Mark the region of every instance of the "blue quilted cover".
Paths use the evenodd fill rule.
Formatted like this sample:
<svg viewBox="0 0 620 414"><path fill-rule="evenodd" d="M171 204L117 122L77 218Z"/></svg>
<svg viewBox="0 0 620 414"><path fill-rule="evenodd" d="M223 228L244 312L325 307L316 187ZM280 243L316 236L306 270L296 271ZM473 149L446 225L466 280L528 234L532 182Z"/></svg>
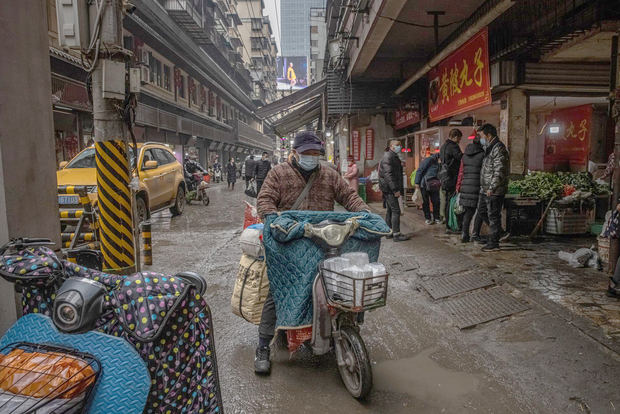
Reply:
<svg viewBox="0 0 620 414"><path fill-rule="evenodd" d="M94 355L101 362L101 371L94 391L91 396L88 414L140 414L144 410L151 385L150 375L146 365L139 354L130 343L118 337L103 334L99 332L91 332L75 335L64 334L58 331L49 317L38 314L26 314L14 324L0 341L0 348L4 348L10 344L18 342L49 344L71 348Z"/></svg>
<svg viewBox="0 0 620 414"><path fill-rule="evenodd" d="M342 252L364 251L368 253L371 263L378 260L381 237L391 232L382 217L371 213L361 212L352 213L339 212L288 211L266 217L263 235L271 293L275 303L277 318L277 329L292 329L311 325L312 317L312 287L319 263L325 257L321 248L308 238L303 238L305 223L316 224L324 220L331 220L342 222L352 217L356 217L361 226L342 248Z"/></svg>

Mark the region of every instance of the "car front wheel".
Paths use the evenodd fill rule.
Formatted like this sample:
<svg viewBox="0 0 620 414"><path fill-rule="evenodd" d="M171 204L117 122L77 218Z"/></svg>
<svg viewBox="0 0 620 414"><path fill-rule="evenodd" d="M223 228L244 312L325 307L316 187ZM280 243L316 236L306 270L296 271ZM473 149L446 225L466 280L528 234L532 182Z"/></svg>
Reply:
<svg viewBox="0 0 620 414"><path fill-rule="evenodd" d="M175 202L175 203L170 209L170 211L174 217L182 214L185 206L185 192L182 186L179 186L176 197Z"/></svg>

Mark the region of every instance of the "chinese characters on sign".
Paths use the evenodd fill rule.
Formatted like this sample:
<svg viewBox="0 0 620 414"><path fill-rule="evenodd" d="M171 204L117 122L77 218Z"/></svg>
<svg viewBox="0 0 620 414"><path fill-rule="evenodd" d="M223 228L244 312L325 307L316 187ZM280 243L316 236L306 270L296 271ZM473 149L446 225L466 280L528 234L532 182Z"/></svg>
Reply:
<svg viewBox="0 0 620 414"><path fill-rule="evenodd" d="M563 109L554 112L546 117L544 165L546 170L556 170L554 169L586 165L589 157L589 146L591 134L592 110L592 105L581 106Z"/></svg>
<svg viewBox="0 0 620 414"><path fill-rule="evenodd" d="M400 109L395 111L395 129L401 129L414 124L420 122L421 116L418 103L411 105L411 108Z"/></svg>
<svg viewBox="0 0 620 414"><path fill-rule="evenodd" d="M429 115L432 122L483 106L491 103L488 45L488 28L483 29L462 46L429 72Z"/></svg>
<svg viewBox="0 0 620 414"><path fill-rule="evenodd" d="M365 159L368 160L373 160L374 158L374 129L371 128L367 128L365 138L366 138L365 145Z"/></svg>
<svg viewBox="0 0 620 414"><path fill-rule="evenodd" d="M361 149L361 140L360 131L355 129L352 133L351 151L351 155L353 155L354 159L354 161L360 161Z"/></svg>

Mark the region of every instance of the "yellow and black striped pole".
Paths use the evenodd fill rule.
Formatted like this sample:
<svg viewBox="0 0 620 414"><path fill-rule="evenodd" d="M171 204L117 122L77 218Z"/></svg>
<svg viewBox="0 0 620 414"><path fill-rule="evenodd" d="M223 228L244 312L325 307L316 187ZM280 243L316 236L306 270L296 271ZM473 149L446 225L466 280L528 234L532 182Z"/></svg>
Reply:
<svg viewBox="0 0 620 414"><path fill-rule="evenodd" d="M98 194L98 201L100 221L100 237L104 271L113 271L117 273L131 273L135 268L134 243L132 220L131 193L129 186L130 176L126 142L121 140L95 142Z"/></svg>
<svg viewBox="0 0 620 414"><path fill-rule="evenodd" d="M143 247L144 261L144 265L153 265L152 246L151 229L151 225L150 221L142 222L142 233Z"/></svg>

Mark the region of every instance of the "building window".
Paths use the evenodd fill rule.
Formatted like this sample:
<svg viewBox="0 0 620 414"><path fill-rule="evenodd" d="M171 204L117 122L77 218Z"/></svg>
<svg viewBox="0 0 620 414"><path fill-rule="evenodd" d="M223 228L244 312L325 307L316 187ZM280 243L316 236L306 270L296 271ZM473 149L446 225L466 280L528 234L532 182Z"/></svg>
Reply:
<svg viewBox="0 0 620 414"><path fill-rule="evenodd" d="M318 26L311 26L310 29L311 33L318 33Z"/></svg>
<svg viewBox="0 0 620 414"><path fill-rule="evenodd" d="M183 75L181 75L179 79L179 88L178 93L179 97L184 98L186 97L185 88L186 90L186 77Z"/></svg>
<svg viewBox="0 0 620 414"><path fill-rule="evenodd" d="M171 71L169 66L165 65L163 67L163 86L167 91L171 91L171 81L170 77Z"/></svg>
<svg viewBox="0 0 620 414"><path fill-rule="evenodd" d="M254 51L260 51L262 48L262 46L260 38L254 37L252 37L251 40L251 49Z"/></svg>
<svg viewBox="0 0 620 414"><path fill-rule="evenodd" d="M318 40L311 40L311 46L314 47L318 47Z"/></svg>
<svg viewBox="0 0 620 414"><path fill-rule="evenodd" d="M262 19L251 18L251 27L252 31L262 31L263 25Z"/></svg>
<svg viewBox="0 0 620 414"><path fill-rule="evenodd" d="M311 54L311 60L317 60L318 58L318 54Z"/></svg>

